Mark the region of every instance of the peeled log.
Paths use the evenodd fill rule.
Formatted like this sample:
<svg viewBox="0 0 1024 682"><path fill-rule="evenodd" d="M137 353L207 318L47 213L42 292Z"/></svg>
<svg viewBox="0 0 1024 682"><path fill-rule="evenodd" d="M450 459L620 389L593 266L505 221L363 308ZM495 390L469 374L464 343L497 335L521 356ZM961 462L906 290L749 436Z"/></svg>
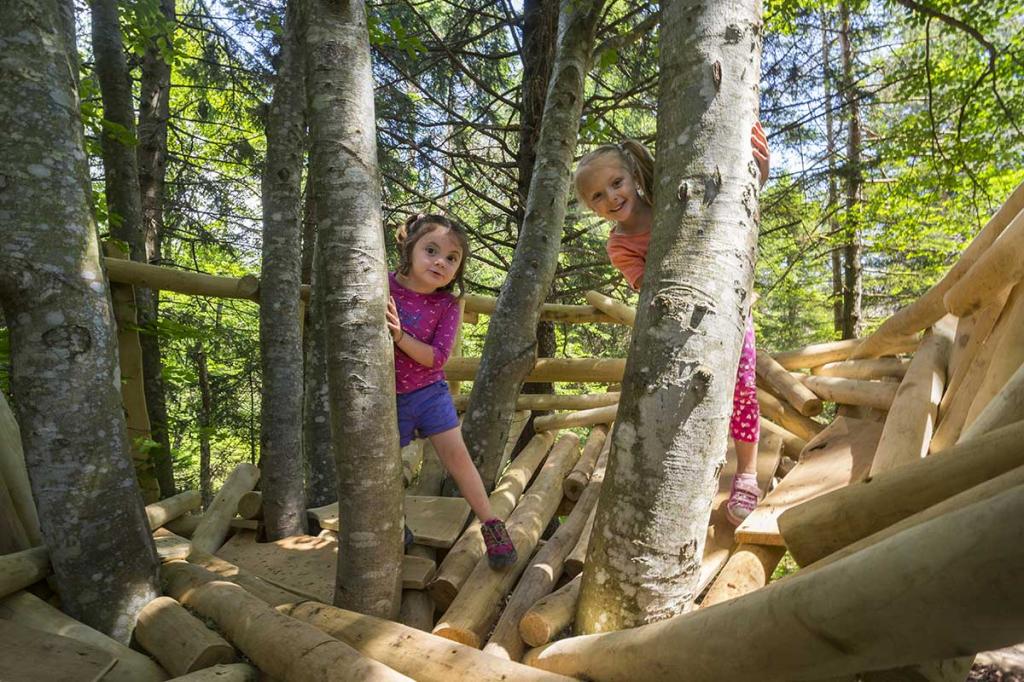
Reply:
<svg viewBox="0 0 1024 682"><path fill-rule="evenodd" d="M42 541L37 512L27 473L19 427L4 395L0 391L0 476L5 482L12 502L17 512L21 526L25 532L31 545L40 545Z"/></svg>
<svg viewBox="0 0 1024 682"><path fill-rule="evenodd" d="M236 584L261 600L273 606L286 603L290 603L305 597L277 586L263 579L213 555L201 552L193 551L188 558L188 563L192 566L194 575L203 576L208 573L214 575L218 579L226 580ZM182 571L190 570L188 566L179 566L177 570Z"/></svg>
<svg viewBox="0 0 1024 682"><path fill-rule="evenodd" d="M952 286L942 298L948 312L959 317L964 317L979 309L994 297L1003 293L1018 282L1024 277L1024 227L1024 211L1022 209L994 242L978 259L957 283Z"/></svg>
<svg viewBox="0 0 1024 682"><path fill-rule="evenodd" d="M496 571L490 568L485 557L481 558L461 589L434 629L434 634L477 648L481 646L484 637L497 618L501 602L529 563L540 536L557 509L562 497L562 481L577 459L579 438L572 434L566 434L559 440L541 471L508 520L507 527L519 558L514 566Z"/></svg>
<svg viewBox="0 0 1024 682"><path fill-rule="evenodd" d="M967 441L1006 425L1024 419L1024 366L1023 364L986 407L974 422L961 433L958 443Z"/></svg>
<svg viewBox="0 0 1024 682"><path fill-rule="evenodd" d="M595 520L596 510L591 512L578 541L566 559L564 564L563 571L567 576L576 577L582 573L588 547Z"/></svg>
<svg viewBox="0 0 1024 682"><path fill-rule="evenodd" d="M591 430L580 459L563 482L563 490L565 497L572 501L577 501L587 485L599 457L605 449L606 444L610 444L607 438L609 428L603 425L598 425Z"/></svg>
<svg viewBox="0 0 1024 682"><path fill-rule="evenodd" d="M1024 285L1019 285L1011 295L1006 309L998 324L1001 330L997 339L993 339L994 347L984 378L972 402L964 423L968 428L1010 378L1024 363Z"/></svg>
<svg viewBox="0 0 1024 682"><path fill-rule="evenodd" d="M783 513L777 521L787 547L799 565L806 566L870 534L967 489L1024 464L1024 450L1019 446L1024 440L1024 420L966 442L955 445L944 451L855 483L802 504Z"/></svg>
<svg viewBox="0 0 1024 682"><path fill-rule="evenodd" d="M788 370L810 369L821 365L848 359L860 343L860 339L843 340L809 345L801 348L771 354L773 358L782 366ZM903 353L913 352L916 348L919 340L916 336L904 336L887 341L882 350L876 355L895 355Z"/></svg>
<svg viewBox="0 0 1024 682"><path fill-rule="evenodd" d="M812 368L811 373L816 376L833 376L851 379L868 380L880 379L889 377L902 379L905 374L910 363L910 359L890 357L855 360L850 360L834 362Z"/></svg>
<svg viewBox="0 0 1024 682"><path fill-rule="evenodd" d="M883 355L894 339L917 332L928 327L945 315L946 309L943 299L946 293L968 272L981 256L996 240L1010 222L1024 207L1024 182L1022 182L966 248L944 277L917 300L896 312L858 346L852 357L857 358L877 357Z"/></svg>
<svg viewBox="0 0 1024 682"><path fill-rule="evenodd" d="M898 390L899 384L893 382L871 381L825 376L804 376L801 380L806 387L825 400L841 404L864 406L885 411L889 410Z"/></svg>
<svg viewBox="0 0 1024 682"><path fill-rule="evenodd" d="M399 620L404 625L426 632L430 632L434 625L435 602L426 591L414 589L404 589L402 593ZM412 555L436 561L436 548L414 544L407 549L406 553Z"/></svg>
<svg viewBox="0 0 1024 682"><path fill-rule="evenodd" d="M757 396L762 416L778 424L783 428L805 441L809 441L826 426L798 413L795 408L788 404L783 402L769 392L758 388Z"/></svg>
<svg viewBox="0 0 1024 682"><path fill-rule="evenodd" d="M799 381L766 352L758 350L756 354L756 373L775 394L780 396L794 406L800 414L810 417L820 414L822 410L822 400Z"/></svg>
<svg viewBox="0 0 1024 682"><path fill-rule="evenodd" d="M261 678L259 671L248 664L240 663L218 665L175 678L173 682L258 682ZM263 676L262 680L268 680L267 676ZM109 674L104 679L109 678Z"/></svg>
<svg viewBox="0 0 1024 682"><path fill-rule="evenodd" d="M36 547L25 550L0 556L0 599L31 585L45 577L50 571L50 564L48 550L44 547Z"/></svg>
<svg viewBox="0 0 1024 682"><path fill-rule="evenodd" d="M135 631L136 640L144 649L154 655L163 667L173 675L179 676L218 664L233 663L236 659L234 648L184 609L177 601L168 597L158 597L145 606L139 613Z"/></svg>
<svg viewBox="0 0 1024 682"><path fill-rule="evenodd" d="M799 460L802 452L807 444L807 440L798 436L778 425L762 417L759 423L762 431L769 432L778 436L782 439L783 445L783 453L788 457L795 461Z"/></svg>
<svg viewBox="0 0 1024 682"><path fill-rule="evenodd" d="M540 432L558 429L610 424L615 420L618 409L618 403L608 406L539 417L534 420L534 430Z"/></svg>
<svg viewBox="0 0 1024 682"><path fill-rule="evenodd" d="M193 548L213 554L223 544L227 536L230 523L236 512L240 498L254 487L259 478L260 472L256 466L248 463L241 463L231 473L204 514L202 520L192 536Z"/></svg>
<svg viewBox="0 0 1024 682"><path fill-rule="evenodd" d="M617 321L630 326L634 326L636 315L636 309L623 302L596 291L587 291L585 296L588 303L605 313Z"/></svg>
<svg viewBox="0 0 1024 682"><path fill-rule="evenodd" d="M470 680L482 682L507 682L512 680L530 682L565 680L566 678L493 657L472 648L390 621L315 602L304 602L279 606L278 612L313 626L351 646L365 656L382 663L421 682L450 682L454 680Z"/></svg>
<svg viewBox="0 0 1024 682"><path fill-rule="evenodd" d="M516 401L516 410L524 410L542 411L553 410L580 410L617 404L619 399L619 393L615 392L598 393L577 395L555 394L521 394ZM452 398L457 410L465 410L469 403L469 394L463 394Z"/></svg>
<svg viewBox="0 0 1024 682"><path fill-rule="evenodd" d="M167 593L205 618L212 619L223 633L265 673L286 682L317 682L357 680L408 680L411 679L377 662L364 657L349 646L311 626L279 613L267 604L235 584L216 580L211 573L200 579L192 570L181 570L182 562L170 562L163 567L161 581Z"/></svg>
<svg viewBox="0 0 1024 682"><path fill-rule="evenodd" d="M704 608L747 594L767 585L775 568L781 560L786 551L785 547L768 546L749 544L740 544L734 551L708 590L700 606Z"/></svg>
<svg viewBox="0 0 1024 682"><path fill-rule="evenodd" d="M117 659L117 663L103 678L103 682L159 682L168 678L166 672L149 657L122 644L102 633L72 618L29 592L17 592L0 601L0 618L37 630L69 638L91 645L112 655Z"/></svg>
<svg viewBox="0 0 1024 682"><path fill-rule="evenodd" d="M479 520L475 520L463 533L449 551L428 588L431 597L440 608L447 609L485 552L485 546L480 530ZM495 516L504 520L511 514L534 472L546 456L554 441L555 431L535 435L524 449L508 467L489 498L492 510Z"/></svg>
<svg viewBox="0 0 1024 682"><path fill-rule="evenodd" d="M253 519L262 518L262 508L263 504L261 491L251 490L242 495L238 502L237 511L238 515L243 519Z"/></svg>
<svg viewBox="0 0 1024 682"><path fill-rule="evenodd" d="M634 629L562 640L529 654L528 664L572 676L614 682L756 679L765 682L822 679L868 670L896 667L1002 647L1019 640L1024 623L1024 552L1020 519L1024 518L1024 490L1017 488L992 499L921 524L813 573L799 573L731 601ZM744 632L743 655L737 655L736 642L731 637L707 637L713 633Z"/></svg>
<svg viewBox="0 0 1024 682"><path fill-rule="evenodd" d="M534 603L523 616L519 624L519 633L524 642L533 647L545 645L574 621L582 579L582 575L577 575L562 587Z"/></svg>
<svg viewBox="0 0 1024 682"><path fill-rule="evenodd" d="M534 368L526 378L527 382L543 383L560 382L593 382L616 383L622 380L626 359L622 358L546 358L542 357L537 359ZM445 374L450 381L473 381L479 368L480 358L455 357L449 359L444 368Z"/></svg>
<svg viewBox="0 0 1024 682"><path fill-rule="evenodd" d="M201 496L199 492L194 490L189 490L159 501L146 505L145 509L149 524L150 530L156 530L171 521L180 517L185 514L199 509L201 502Z"/></svg>
<svg viewBox="0 0 1024 682"><path fill-rule="evenodd" d="M946 380L946 370L956 322L947 317L936 324L922 342L899 388L888 414L870 472L872 475L919 460L927 454Z"/></svg>
<svg viewBox="0 0 1024 682"><path fill-rule="evenodd" d="M950 357L946 390L939 408L939 417L940 421L947 412L951 398L956 394L980 348L984 346L1000 317L1010 292L995 298L983 309L966 318L958 319L957 331Z"/></svg>

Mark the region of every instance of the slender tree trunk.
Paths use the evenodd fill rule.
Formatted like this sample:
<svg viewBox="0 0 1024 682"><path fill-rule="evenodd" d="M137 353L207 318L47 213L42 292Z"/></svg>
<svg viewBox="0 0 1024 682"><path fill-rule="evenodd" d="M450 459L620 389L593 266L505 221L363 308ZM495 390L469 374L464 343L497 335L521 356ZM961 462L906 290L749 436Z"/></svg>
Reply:
<svg viewBox="0 0 1024 682"><path fill-rule="evenodd" d="M861 174L861 128L858 96L854 83L854 59L851 36L849 3L840 2L840 39L843 68L843 94L846 100L848 122L847 128L846 211L846 244L844 248L844 282L843 339L859 337L861 332L862 280L861 247L857 213L859 208L862 181Z"/></svg>
<svg viewBox="0 0 1024 682"><path fill-rule="evenodd" d="M90 203L89 178L78 105L74 7L72 2L7 0L0 9L0 130L0 242L0 303L9 326L12 357L12 387L15 394L24 450L43 535L57 580L63 608L74 617L127 644L138 611L159 594L156 557L129 455L116 360L115 329Z"/></svg>
<svg viewBox="0 0 1024 682"><path fill-rule="evenodd" d="M756 166L750 157L748 131L757 119L762 25L759 0L689 0L662 4L662 18L655 188L654 223L632 344L624 378L609 463L586 560L576 621L578 630L585 633L622 629L670 617L689 608L695 596L712 500L726 452L731 401L746 319L750 311L758 227L758 189Z"/></svg>
<svg viewBox="0 0 1024 682"><path fill-rule="evenodd" d="M547 96L524 222L509 273L492 316L479 370L474 383L463 427L464 436L487 489L493 486L518 394L537 357L537 325L540 309L550 288L556 268L569 189L569 179L582 108L584 80L589 69L595 30L603 0L566 0L561 9L558 48Z"/></svg>
<svg viewBox="0 0 1024 682"><path fill-rule="evenodd" d="M301 441L302 423L302 345L299 321L301 273L301 183L303 166L305 93L301 41L302 24L298 0L289 0L287 9L277 78L267 126L267 156L263 179L263 244L261 286L260 338L263 381L261 420L261 463L264 518L269 541L306 533L306 509Z"/></svg>
<svg viewBox="0 0 1024 682"><path fill-rule="evenodd" d="M309 320L304 341L306 349L305 361L303 448L308 469L307 498L310 506L321 506L338 501L337 484L337 474L330 429L330 397L327 377L326 332L324 315L323 292L318 285L319 281L318 273L322 273L321 250L319 245L314 245L313 250L312 288L308 313Z"/></svg>
<svg viewBox="0 0 1024 682"><path fill-rule="evenodd" d="M830 34L832 29L829 10L821 9L821 25L824 99L826 132L826 152L828 168L828 186L827 205L829 240L835 244L839 238L839 222L835 214L838 202L838 191L836 177L834 119L832 109L833 105L831 55L832 38ZM843 330L844 290L843 257L842 249L837 245L831 249L832 288L832 298L834 331L840 334Z"/></svg>
<svg viewBox="0 0 1024 682"><path fill-rule="evenodd" d="M165 21L165 30L153 35L142 59L140 84L138 166L146 261L152 264L160 263L164 207L171 66L157 42L163 37L167 45L172 45L176 22L175 0L160 0L160 9ZM151 453L162 497L175 494L172 456L169 439L165 386L163 381L161 350L157 329L159 294L158 290L149 290L148 308L138 301L138 322L141 329L140 340L142 347L144 384L152 440L159 445Z"/></svg>
<svg viewBox="0 0 1024 682"><path fill-rule="evenodd" d="M198 418L200 449L200 490L203 508L207 510L213 498L212 484L210 431L212 427L213 419L212 397L209 380L207 356L201 341L197 343L193 350L193 357L196 364L200 397Z"/></svg>
<svg viewBox="0 0 1024 682"><path fill-rule="evenodd" d="M341 531L335 597L336 606L393 619L398 616L401 590L402 518L402 485L395 402L393 344L385 323L388 295L376 147L373 81L364 2L353 0L338 2L311 0L306 37L312 159L311 178L316 199L322 269L319 286L324 290L332 435L337 471Z"/></svg>

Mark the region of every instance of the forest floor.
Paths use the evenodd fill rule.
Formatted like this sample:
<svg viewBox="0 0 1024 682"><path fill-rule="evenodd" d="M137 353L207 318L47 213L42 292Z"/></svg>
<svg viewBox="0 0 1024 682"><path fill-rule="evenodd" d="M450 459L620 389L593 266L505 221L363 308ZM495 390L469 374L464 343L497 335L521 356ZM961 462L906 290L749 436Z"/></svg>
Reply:
<svg viewBox="0 0 1024 682"><path fill-rule="evenodd" d="M968 678L968 682L1024 682L1024 643L1016 646L990 652L979 654Z"/></svg>

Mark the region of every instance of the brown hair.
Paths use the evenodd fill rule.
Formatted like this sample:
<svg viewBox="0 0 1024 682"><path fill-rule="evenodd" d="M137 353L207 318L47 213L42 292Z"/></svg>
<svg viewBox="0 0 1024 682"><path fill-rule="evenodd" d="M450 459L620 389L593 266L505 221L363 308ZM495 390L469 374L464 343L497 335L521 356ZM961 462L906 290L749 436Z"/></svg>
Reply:
<svg viewBox="0 0 1024 682"><path fill-rule="evenodd" d="M631 139L624 139L620 143L602 145L582 157L578 164L573 178L575 190L578 198L586 204L588 198L581 196L580 177L584 167L609 155L614 155L624 168L631 174L638 188L640 197L649 204L653 204L653 188L654 158L647 148L637 140Z"/></svg>
<svg viewBox="0 0 1024 682"><path fill-rule="evenodd" d="M447 229L458 241L463 254L456 273L451 282L439 289L452 293L457 285L459 298L463 295L465 287L463 279L465 267L470 255L470 249L468 237L464 228L457 222L439 214L416 214L408 217L403 225L397 228L395 232L395 238L399 246L399 259L398 274L408 275L411 269L413 249L418 241L438 227Z"/></svg>

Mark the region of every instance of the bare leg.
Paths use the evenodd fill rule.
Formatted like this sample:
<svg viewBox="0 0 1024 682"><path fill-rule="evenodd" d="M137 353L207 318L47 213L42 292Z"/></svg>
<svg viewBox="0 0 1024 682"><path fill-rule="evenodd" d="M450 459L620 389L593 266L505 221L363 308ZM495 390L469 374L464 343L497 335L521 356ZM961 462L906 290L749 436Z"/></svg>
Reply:
<svg viewBox="0 0 1024 682"><path fill-rule="evenodd" d="M758 442L750 442L734 439L734 444L737 457L737 474L756 474L757 470L757 458Z"/></svg>
<svg viewBox="0 0 1024 682"><path fill-rule="evenodd" d="M454 480L462 494L478 518L482 521L494 518L482 480L469 454L461 433L461 427L456 427L449 430L429 437L441 463Z"/></svg>

